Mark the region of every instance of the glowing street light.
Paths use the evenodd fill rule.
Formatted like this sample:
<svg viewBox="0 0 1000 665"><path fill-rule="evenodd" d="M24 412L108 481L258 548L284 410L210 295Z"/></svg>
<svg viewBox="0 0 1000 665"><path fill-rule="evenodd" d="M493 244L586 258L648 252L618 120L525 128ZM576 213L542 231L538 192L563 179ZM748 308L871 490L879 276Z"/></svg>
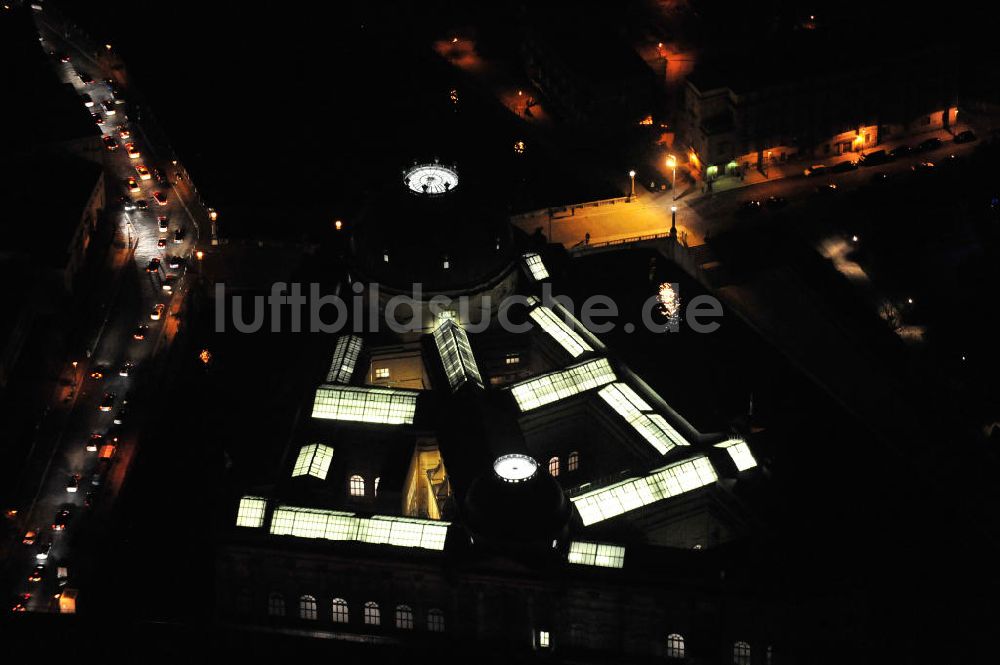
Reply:
<svg viewBox="0 0 1000 665"><path fill-rule="evenodd" d="M198 261L202 261L204 257L204 252L200 250L196 251L195 255Z"/></svg>
<svg viewBox="0 0 1000 665"><path fill-rule="evenodd" d="M218 213L213 208L209 208L208 213L209 219L213 222L217 221L218 217Z"/></svg>
<svg viewBox="0 0 1000 665"><path fill-rule="evenodd" d="M629 200L635 196L635 190L634 186L636 173L635 170L629 170L628 174L630 178L630 189Z"/></svg>
<svg viewBox="0 0 1000 665"><path fill-rule="evenodd" d="M110 51L112 47L111 44L105 44L105 46L106 50Z"/></svg>
<svg viewBox="0 0 1000 665"><path fill-rule="evenodd" d="M343 225L342 220L338 219L334 221L334 226L337 231L343 230L342 229Z"/></svg>

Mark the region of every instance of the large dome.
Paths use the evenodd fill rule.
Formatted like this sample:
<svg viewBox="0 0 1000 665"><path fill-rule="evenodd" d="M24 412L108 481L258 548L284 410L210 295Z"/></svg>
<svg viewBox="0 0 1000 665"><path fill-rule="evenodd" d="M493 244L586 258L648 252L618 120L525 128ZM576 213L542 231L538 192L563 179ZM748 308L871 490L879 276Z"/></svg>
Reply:
<svg viewBox="0 0 1000 665"><path fill-rule="evenodd" d="M454 166L434 162L414 165L382 189L363 210L352 234L352 263L363 281L376 282L391 289L409 291L414 282L422 283L425 292L449 293L476 290L493 284L510 271L515 255L512 233L507 216L489 206L489 194L482 185L465 176Z"/></svg>

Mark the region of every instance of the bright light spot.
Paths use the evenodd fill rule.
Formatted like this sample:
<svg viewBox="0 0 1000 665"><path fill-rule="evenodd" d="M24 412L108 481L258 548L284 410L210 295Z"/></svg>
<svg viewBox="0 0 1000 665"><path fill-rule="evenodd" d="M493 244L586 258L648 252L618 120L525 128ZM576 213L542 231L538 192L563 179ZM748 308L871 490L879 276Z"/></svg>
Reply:
<svg viewBox="0 0 1000 665"><path fill-rule="evenodd" d="M913 298L908 298L907 301L908 304L912 305L914 302Z"/></svg>
<svg viewBox="0 0 1000 665"><path fill-rule="evenodd" d="M859 236L855 235L853 235L852 238L852 242L856 243L859 242Z"/></svg>
<svg viewBox="0 0 1000 665"><path fill-rule="evenodd" d="M520 140L514 143L514 151L518 154L523 154L525 149L525 145L524 141Z"/></svg>
<svg viewBox="0 0 1000 665"><path fill-rule="evenodd" d="M403 179L408 189L418 194L439 195L450 191L456 187L459 181L457 173L452 169L436 164L425 164L415 166L407 172Z"/></svg>
<svg viewBox="0 0 1000 665"><path fill-rule="evenodd" d="M111 48L111 44L105 44L105 48L110 51L112 47Z"/></svg>
<svg viewBox="0 0 1000 665"><path fill-rule="evenodd" d="M342 226L342 221L338 219L338 220L335 221L334 225L336 230L341 230L343 225Z"/></svg>
<svg viewBox="0 0 1000 665"><path fill-rule="evenodd" d="M457 37L453 37L452 42L454 44L458 43L458 41L459 41Z"/></svg>
<svg viewBox="0 0 1000 665"><path fill-rule="evenodd" d="M681 299L675 288L674 284L666 282L660 285L657 297L658 307L661 314L667 318L670 325L679 324L680 319Z"/></svg>
<svg viewBox="0 0 1000 665"><path fill-rule="evenodd" d="M203 260L204 256L204 252L200 250L199 249L196 253L196 257L199 261Z"/></svg>
<svg viewBox="0 0 1000 665"><path fill-rule="evenodd" d="M199 358L202 363L206 365L210 363L212 359L212 353L207 349L203 349L199 354Z"/></svg>
<svg viewBox="0 0 1000 665"><path fill-rule="evenodd" d="M629 176L632 178L634 178L636 174L636 173L634 170L630 170L629 172Z"/></svg>

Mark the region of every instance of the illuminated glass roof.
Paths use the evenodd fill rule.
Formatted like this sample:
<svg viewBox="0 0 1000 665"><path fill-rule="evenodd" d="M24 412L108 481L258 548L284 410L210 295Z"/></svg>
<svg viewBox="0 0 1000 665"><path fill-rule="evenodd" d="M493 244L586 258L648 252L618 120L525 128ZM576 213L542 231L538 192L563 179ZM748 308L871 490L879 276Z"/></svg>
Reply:
<svg viewBox="0 0 1000 665"><path fill-rule="evenodd" d="M660 415L652 412L652 407L647 403L627 384L618 382L604 387L598 394L607 403L633 427L637 432L661 454L665 454L678 445L688 445L687 441Z"/></svg>
<svg viewBox="0 0 1000 665"><path fill-rule="evenodd" d="M414 166L404 174L404 182L411 191L418 194L435 195L443 194L452 190L458 185L458 175L453 169L437 164L425 164Z"/></svg>
<svg viewBox="0 0 1000 665"><path fill-rule="evenodd" d="M325 445L317 444L310 444L301 447L292 472L292 477L307 475L322 479L326 478L333 455L333 448Z"/></svg>
<svg viewBox="0 0 1000 665"><path fill-rule="evenodd" d="M614 568L622 568L624 563L625 547L617 545L583 541L572 541L567 557L569 563L574 564Z"/></svg>
<svg viewBox="0 0 1000 665"><path fill-rule="evenodd" d="M528 411L612 382L617 378L607 359L599 358L564 369L539 376L514 385L511 391L521 411Z"/></svg>
<svg viewBox="0 0 1000 665"><path fill-rule="evenodd" d="M539 304L530 311L530 318L558 343L574 358L593 350L581 337L547 306ZM531 297L528 303L538 303L537 298Z"/></svg>
<svg viewBox="0 0 1000 665"><path fill-rule="evenodd" d="M305 538L317 538L339 541L352 541L436 550L444 549L449 522L402 517L375 515L371 517L358 517L354 513L281 505L274 510L269 532L274 535L288 535Z"/></svg>
<svg viewBox="0 0 1000 665"><path fill-rule="evenodd" d="M726 449L727 452L740 472L756 467L757 463L747 443L742 438L734 438L729 440L715 445L715 447Z"/></svg>
<svg viewBox="0 0 1000 665"><path fill-rule="evenodd" d="M715 482L717 475L708 458L703 456L664 467L642 477L629 479L573 497L573 501L585 526L590 525L673 496L697 489Z"/></svg>
<svg viewBox="0 0 1000 665"><path fill-rule="evenodd" d="M236 526L256 528L263 526L265 515L267 502L265 498L250 496L241 497L236 520Z"/></svg>
<svg viewBox="0 0 1000 665"><path fill-rule="evenodd" d="M535 281L540 281L549 278L549 273L544 264L542 259L538 253L524 253L523 259L532 277Z"/></svg>
<svg viewBox="0 0 1000 665"><path fill-rule="evenodd" d="M326 382L333 383L348 384L354 373L356 365L363 343L360 337L353 335L343 335L338 338Z"/></svg>
<svg viewBox="0 0 1000 665"><path fill-rule="evenodd" d="M472 381L476 385L483 389L483 382L478 368L465 330L452 319L444 319L435 331L433 337L443 364L451 389L455 390L468 381Z"/></svg>
<svg viewBox="0 0 1000 665"><path fill-rule="evenodd" d="M313 407L312 416L316 418L384 424L412 424L415 416L417 393L398 389L323 385L317 389Z"/></svg>

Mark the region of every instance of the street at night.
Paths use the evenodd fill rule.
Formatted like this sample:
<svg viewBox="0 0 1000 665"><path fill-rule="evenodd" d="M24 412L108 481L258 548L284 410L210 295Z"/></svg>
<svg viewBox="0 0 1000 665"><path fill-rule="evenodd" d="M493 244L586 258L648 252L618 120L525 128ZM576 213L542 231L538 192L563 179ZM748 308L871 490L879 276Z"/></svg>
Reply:
<svg viewBox="0 0 1000 665"><path fill-rule="evenodd" d="M7 72L0 135L0 291L0 595L0 636L11 661L80 658L114 662L293 659L306 661L745 665L994 662L992 597L1000 590L1000 397L996 297L1000 284L1000 55L987 8L966 2L937 14L901 3L660 1L360 3L258 7L231 3L11 0L0 9L0 56Z"/></svg>

